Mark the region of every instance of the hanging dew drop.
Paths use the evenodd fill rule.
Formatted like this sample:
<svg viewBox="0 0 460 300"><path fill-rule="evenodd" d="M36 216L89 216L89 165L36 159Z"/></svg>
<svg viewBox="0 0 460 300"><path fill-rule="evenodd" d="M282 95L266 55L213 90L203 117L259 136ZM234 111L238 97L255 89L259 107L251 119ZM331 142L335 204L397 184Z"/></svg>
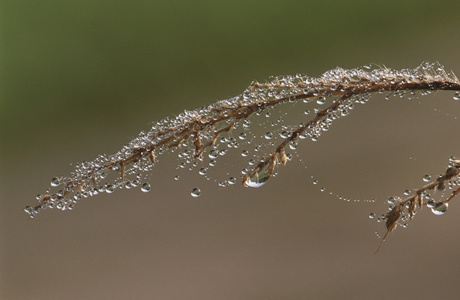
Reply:
<svg viewBox="0 0 460 300"><path fill-rule="evenodd" d="M439 202L441 203L436 203L431 209L434 214L437 215L442 215L446 213L448 208L448 203L447 203Z"/></svg>
<svg viewBox="0 0 460 300"><path fill-rule="evenodd" d="M143 183L141 187L141 191L144 192L149 192L151 189L151 185L148 183Z"/></svg>
<svg viewBox="0 0 460 300"><path fill-rule="evenodd" d="M270 175L268 172L264 173L257 172L246 180L245 180L244 184L246 187L250 187L257 188L263 186L266 182L270 176Z"/></svg>
<svg viewBox="0 0 460 300"><path fill-rule="evenodd" d="M266 165L256 172L253 172L250 176L246 178L244 182L244 186L249 187L257 188L262 186L266 183L269 178L271 174L270 169L270 162L267 162Z"/></svg>
<svg viewBox="0 0 460 300"><path fill-rule="evenodd" d="M191 194L194 198L195 196L195 198L200 196L201 192L202 191L198 188L196 187L192 189Z"/></svg>

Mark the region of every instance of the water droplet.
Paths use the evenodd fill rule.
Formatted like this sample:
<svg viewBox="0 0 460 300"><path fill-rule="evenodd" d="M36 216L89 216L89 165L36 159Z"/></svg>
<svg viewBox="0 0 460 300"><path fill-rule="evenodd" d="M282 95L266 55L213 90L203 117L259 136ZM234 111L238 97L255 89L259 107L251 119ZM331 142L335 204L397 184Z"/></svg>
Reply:
<svg viewBox="0 0 460 300"><path fill-rule="evenodd" d="M216 164L216 160L212 159L214 160L212 160L209 162L209 166L215 166Z"/></svg>
<svg viewBox="0 0 460 300"><path fill-rule="evenodd" d="M196 187L192 189L191 194L193 197L199 197L201 193L201 190L198 188Z"/></svg>
<svg viewBox="0 0 460 300"><path fill-rule="evenodd" d="M396 201L397 200L393 197L389 197L387 200L388 203L390 204L394 204Z"/></svg>
<svg viewBox="0 0 460 300"><path fill-rule="evenodd" d="M424 182L429 182L431 179L431 175L428 174L424 176L423 179Z"/></svg>
<svg viewBox="0 0 460 300"><path fill-rule="evenodd" d="M107 185L105 191L110 194L111 193L115 192L114 191L114 186L112 185Z"/></svg>
<svg viewBox="0 0 460 300"><path fill-rule="evenodd" d="M437 203L433 200L429 200L428 202L427 200L427 207L432 208L434 208L436 204Z"/></svg>
<svg viewBox="0 0 460 300"><path fill-rule="evenodd" d="M216 159L218 157L219 153L218 151L213 149L213 150L210 151L209 156L211 159Z"/></svg>
<svg viewBox="0 0 460 300"><path fill-rule="evenodd" d="M51 179L51 186L56 187L60 185L60 179L57 177L55 177Z"/></svg>
<svg viewBox="0 0 460 300"><path fill-rule="evenodd" d="M293 141L289 143L289 145L290 149L295 150L296 150L298 146L297 141Z"/></svg>
<svg viewBox="0 0 460 300"><path fill-rule="evenodd" d="M284 138L288 138L290 134L288 131L282 131L280 134L281 137Z"/></svg>
<svg viewBox="0 0 460 300"><path fill-rule="evenodd" d="M404 195L408 196L412 193L408 190L405 190L404 193Z"/></svg>
<svg viewBox="0 0 460 300"><path fill-rule="evenodd" d="M173 178L177 181L181 178L179 177L181 176L177 175Z"/></svg>
<svg viewBox="0 0 460 300"><path fill-rule="evenodd" d="M239 139L243 140L246 139L247 135L247 134L243 132L243 134L242 132L239 136Z"/></svg>
<svg viewBox="0 0 460 300"><path fill-rule="evenodd" d="M447 203L439 202L441 203L436 203L431 209L434 214L437 215L442 215L446 213L448 208L448 203Z"/></svg>
<svg viewBox="0 0 460 300"><path fill-rule="evenodd" d="M228 181L229 184L231 185L235 184L237 179L234 177L230 177Z"/></svg>
<svg viewBox="0 0 460 300"><path fill-rule="evenodd" d="M460 100L460 92L456 92L453 97L454 100Z"/></svg>
<svg viewBox="0 0 460 300"><path fill-rule="evenodd" d="M141 187L141 191L144 192L149 192L151 189L151 185L148 183L143 183Z"/></svg>
<svg viewBox="0 0 460 300"><path fill-rule="evenodd" d="M313 183L315 185L317 185L319 183L318 180L314 180Z"/></svg>
<svg viewBox="0 0 460 300"><path fill-rule="evenodd" d="M257 172L253 172L249 177L245 179L244 184L246 187L250 187L257 188L263 186L267 181L271 175L270 164L272 163L269 161L259 170Z"/></svg>
<svg viewBox="0 0 460 300"><path fill-rule="evenodd" d="M317 100L317 104L322 105L326 103L326 98L324 97L319 97Z"/></svg>
<svg viewBox="0 0 460 300"><path fill-rule="evenodd" d="M305 116L306 115L310 114L310 110L308 109L304 111Z"/></svg>
<svg viewBox="0 0 460 300"><path fill-rule="evenodd" d="M271 132L267 132L264 137L266 138L264 139L272 139L273 135L273 133Z"/></svg>
<svg viewBox="0 0 460 300"><path fill-rule="evenodd" d="M369 216L370 219L375 219L376 216L375 213L370 213Z"/></svg>
<svg viewBox="0 0 460 300"><path fill-rule="evenodd" d="M241 154L244 158L245 157L249 155L249 154L248 150L243 150Z"/></svg>
<svg viewBox="0 0 460 300"><path fill-rule="evenodd" d="M321 192L325 192L326 189L324 187L320 189Z"/></svg>
<svg viewBox="0 0 460 300"><path fill-rule="evenodd" d="M199 170L199 174L202 175L206 175L207 171L207 169L206 168L202 168Z"/></svg>

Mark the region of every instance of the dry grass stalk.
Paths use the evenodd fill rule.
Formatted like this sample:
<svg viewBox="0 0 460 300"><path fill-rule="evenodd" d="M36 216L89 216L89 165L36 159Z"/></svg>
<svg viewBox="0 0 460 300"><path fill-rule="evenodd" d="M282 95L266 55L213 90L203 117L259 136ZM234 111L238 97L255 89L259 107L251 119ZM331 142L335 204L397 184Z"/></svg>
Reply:
<svg viewBox="0 0 460 300"><path fill-rule="evenodd" d="M309 121L294 128L275 148L272 153L264 157L260 157L254 168L242 178L242 185L253 187L261 186L272 176L278 163L285 165L288 160L285 149L287 145L298 142L299 137L317 139L323 125L329 126L334 120L347 115L356 103L365 103L373 93L404 93L408 92L446 90L460 91L460 82L452 72L446 72L442 65L425 63L414 69L395 70L380 66L359 68L349 70L338 68L331 70L316 78L301 75L276 77L273 81L265 83L253 83L241 95L192 111L186 111L175 118L162 120L156 123L149 132L143 132L117 153L110 155L101 155L93 161L80 163L69 177L52 178L52 186L60 190L37 196L37 204L25 208L32 218L43 208L57 208L63 210L72 209L80 199L96 195L102 192L112 193L116 188L130 188L137 185L158 162L158 157L172 148L184 147L190 150L189 160L201 160L205 151L214 147L220 136L233 130L241 123L256 114L284 103L300 101L308 102L314 99L335 99L327 108L316 111L316 115ZM424 191L431 189L443 189L447 181L458 175L459 169L456 164L435 181L421 188L412 196L406 199L401 199L386 216L387 232L381 243L395 229L399 220L407 213L409 219L413 218L416 212L416 205L420 208L424 205ZM107 173L119 173L117 179L107 182ZM137 173L136 179L129 179Z"/></svg>

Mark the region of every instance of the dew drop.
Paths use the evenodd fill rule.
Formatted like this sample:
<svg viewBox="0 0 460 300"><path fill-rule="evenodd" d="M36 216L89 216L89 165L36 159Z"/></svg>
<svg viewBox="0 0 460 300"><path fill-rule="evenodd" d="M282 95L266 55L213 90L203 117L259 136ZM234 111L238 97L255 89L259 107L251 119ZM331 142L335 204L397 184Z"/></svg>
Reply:
<svg viewBox="0 0 460 300"><path fill-rule="evenodd" d="M249 155L249 154L248 150L243 150L241 154L244 158L245 157Z"/></svg>
<svg viewBox="0 0 460 300"><path fill-rule="evenodd" d="M429 182L431 179L431 175L428 174L424 176L423 179L424 182Z"/></svg>
<svg viewBox="0 0 460 300"><path fill-rule="evenodd" d="M215 166L216 164L216 160L212 159L209 163L209 166Z"/></svg>
<svg viewBox="0 0 460 300"><path fill-rule="evenodd" d="M436 202L432 200L428 200L427 203L427 207L432 208L434 208L436 206Z"/></svg>
<svg viewBox="0 0 460 300"><path fill-rule="evenodd" d="M196 187L192 189L191 194L193 197L199 197L201 193L201 190L198 188Z"/></svg>
<svg viewBox="0 0 460 300"><path fill-rule="evenodd" d="M270 176L271 175L270 170L270 162L267 162L266 165L256 172L253 172L250 176L246 178L244 182L244 186L249 187L257 188L262 186L266 183Z"/></svg>
<svg viewBox="0 0 460 300"><path fill-rule="evenodd" d="M228 179L228 183L231 185L234 185L235 184L237 179L235 177L231 177Z"/></svg>
<svg viewBox="0 0 460 300"><path fill-rule="evenodd" d="M206 175L207 171L207 169L206 168L202 168L199 170L199 174L202 175Z"/></svg>
<svg viewBox="0 0 460 300"><path fill-rule="evenodd" d="M370 213L369 216L370 219L375 219L376 216L375 213Z"/></svg>
<svg viewBox="0 0 460 300"><path fill-rule="evenodd" d="M322 105L326 103L326 98L324 97L319 97L317 100L317 104Z"/></svg>
<svg viewBox="0 0 460 300"><path fill-rule="evenodd" d="M266 138L264 139L272 139L273 137L273 133L271 132L267 132L264 137Z"/></svg>
<svg viewBox="0 0 460 300"><path fill-rule="evenodd" d="M209 156L211 159L216 159L218 157L219 153L218 151L213 149L213 150L210 151Z"/></svg>
<svg viewBox="0 0 460 300"><path fill-rule="evenodd" d="M288 138L290 133L287 131L282 131L280 134L281 137L284 138Z"/></svg>
<svg viewBox="0 0 460 300"><path fill-rule="evenodd" d="M105 191L110 194L111 193L115 192L114 191L114 186L112 185L107 185Z"/></svg>
<svg viewBox="0 0 460 300"><path fill-rule="evenodd" d="M239 136L239 139L243 140L246 139L247 135L247 134L243 132L243 134L242 132Z"/></svg>
<svg viewBox="0 0 460 300"><path fill-rule="evenodd" d="M144 192L149 192L151 190L151 186L150 184L146 182L147 183L143 183L141 187L141 191Z"/></svg>
<svg viewBox="0 0 460 300"><path fill-rule="evenodd" d="M181 178L179 177L181 176L177 175L173 178L177 181Z"/></svg>
<svg viewBox="0 0 460 300"><path fill-rule="evenodd" d="M431 209L434 214L437 215L442 215L446 213L448 208L448 203L440 202L441 203L436 203Z"/></svg>
<svg viewBox="0 0 460 300"><path fill-rule="evenodd" d="M453 99L458 101L459 99L460 101L460 92L456 92L453 97Z"/></svg>
<svg viewBox="0 0 460 300"><path fill-rule="evenodd" d="M52 187L56 187L60 185L60 179L57 177L53 177L51 180L51 185Z"/></svg>

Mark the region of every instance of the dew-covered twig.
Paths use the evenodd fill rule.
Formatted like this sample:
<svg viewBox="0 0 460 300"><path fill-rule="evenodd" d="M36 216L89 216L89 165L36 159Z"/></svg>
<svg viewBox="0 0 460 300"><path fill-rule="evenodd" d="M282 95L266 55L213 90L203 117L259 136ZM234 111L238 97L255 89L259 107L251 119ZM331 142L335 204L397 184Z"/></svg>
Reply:
<svg viewBox="0 0 460 300"><path fill-rule="evenodd" d="M62 210L72 209L81 199L91 197L105 192L111 193L120 188L130 188L138 186L145 192L150 190L150 183L144 181L149 173L159 162L159 157L178 148L186 149L180 154L186 157L188 162L202 160L205 152L209 151L210 157L220 139L233 131L242 123L265 110L274 109L283 104L302 101L312 103L317 100L318 106L332 100L330 105L323 109L315 108L315 117L280 134L283 139L273 150L265 149L255 160L253 169L240 178L244 186L260 187L274 174L277 164L287 164L286 145L295 150L299 139L309 138L315 141L335 120L348 115L356 104L365 104L374 93L413 93L417 91L428 92L439 90L449 90L460 91L460 83L456 76L437 63L424 63L415 69L396 70L381 66L366 67L350 69L335 68L316 78L303 75L289 76L279 76L266 83L252 83L242 94L230 99L219 101L206 107L190 111L186 111L174 118L169 118L156 122L149 131L143 132L115 154L110 155L102 154L92 161L86 161L78 164L76 168L69 176L53 178L51 182L52 188L37 196L37 203L24 209L32 218L42 209L56 208ZM400 203L422 203L422 191L411 199L404 200ZM237 142L229 138L227 143L236 147ZM233 184L236 179L232 176L229 182ZM410 209L411 219L416 210ZM394 222L390 222L386 227L391 228Z"/></svg>
<svg viewBox="0 0 460 300"><path fill-rule="evenodd" d="M420 209L425 205L429 207L435 215L443 215L447 210L449 201L455 197L460 192L460 188L456 189L449 198L442 200L434 201L428 191L443 191L447 188L452 189L458 186L460 182L458 177L460 173L460 160L451 159L448 167L444 173L439 175L436 179L426 184L418 189L411 195L405 198L395 197L390 197L388 201L390 204L390 211L382 216L378 221L386 220L386 226L387 230L385 235L382 239L376 253L378 252L386 239L393 230L397 228L398 222L402 222L403 226L407 222L411 222L416 213L417 207Z"/></svg>

